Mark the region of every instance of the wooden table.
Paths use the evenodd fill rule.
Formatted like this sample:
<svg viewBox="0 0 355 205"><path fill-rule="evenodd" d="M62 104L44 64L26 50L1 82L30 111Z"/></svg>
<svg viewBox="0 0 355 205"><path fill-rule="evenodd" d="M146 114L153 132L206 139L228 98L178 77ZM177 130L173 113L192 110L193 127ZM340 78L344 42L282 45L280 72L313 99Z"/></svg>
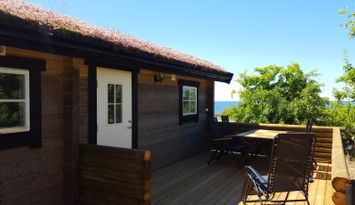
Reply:
<svg viewBox="0 0 355 205"><path fill-rule="evenodd" d="M278 134L289 133L290 131L271 130L259 129L256 129L248 131L237 134L227 135L224 137L229 138L236 138L240 139L244 142L250 146L250 150L248 152L247 156L252 153L254 152L255 156L260 152L264 152L262 154L266 155L267 156L270 154L268 150L264 147L270 145L270 143Z"/></svg>
<svg viewBox="0 0 355 205"><path fill-rule="evenodd" d="M247 138L259 139L268 140L272 140L279 134L287 133L291 131L270 130L260 129L255 129L253 130L252 130L244 132L234 135L234 137Z"/></svg>

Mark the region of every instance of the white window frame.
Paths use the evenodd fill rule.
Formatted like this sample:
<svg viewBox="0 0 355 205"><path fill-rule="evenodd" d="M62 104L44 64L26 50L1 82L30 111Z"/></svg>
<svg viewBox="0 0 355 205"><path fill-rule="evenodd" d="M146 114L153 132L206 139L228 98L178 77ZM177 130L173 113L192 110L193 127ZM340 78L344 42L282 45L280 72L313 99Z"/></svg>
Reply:
<svg viewBox="0 0 355 205"><path fill-rule="evenodd" d="M30 129L30 90L29 75L29 71L24 69L16 69L10 68L0 67L0 73L6 73L11 74L24 75L24 91L25 91L24 95L24 99L0 99L0 103L7 102L24 102L25 104L25 125L22 127L18 127L0 128L0 132L1 134L6 133L13 133L29 131Z"/></svg>
<svg viewBox="0 0 355 205"><path fill-rule="evenodd" d="M184 85L182 87L182 114L183 116L196 115L198 111L197 108L197 97L198 99L197 93L198 95L197 91L197 87L192 86L188 86ZM195 112L186 112L185 114L184 109L184 102L191 102L194 101L195 103ZM195 94L195 99L193 100L187 99L189 100L184 100L184 94L185 89L193 90Z"/></svg>

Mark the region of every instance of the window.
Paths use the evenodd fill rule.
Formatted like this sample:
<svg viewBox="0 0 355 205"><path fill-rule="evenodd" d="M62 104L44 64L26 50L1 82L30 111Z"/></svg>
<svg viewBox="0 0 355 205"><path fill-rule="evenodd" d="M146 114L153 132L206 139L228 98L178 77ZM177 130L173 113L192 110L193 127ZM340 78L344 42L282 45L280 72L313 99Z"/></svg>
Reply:
<svg viewBox="0 0 355 205"><path fill-rule="evenodd" d="M29 74L28 70L16 69L12 69L0 67L0 133L11 133L15 132L28 131L30 128L29 121L30 117L29 108Z"/></svg>
<svg viewBox="0 0 355 205"><path fill-rule="evenodd" d="M108 84L108 124L115 124L122 123L122 85L116 84Z"/></svg>
<svg viewBox="0 0 355 205"><path fill-rule="evenodd" d="M28 146L31 148L36 148L41 146L41 107L41 73L45 68L45 61L11 56L0 56L0 149L4 149L21 146Z"/></svg>
<svg viewBox="0 0 355 205"><path fill-rule="evenodd" d="M198 112L198 92L199 84L200 83L191 81L180 80L178 81L179 87L179 101L180 99L179 106L179 123L181 124L186 122L190 122L192 121L197 122L199 117Z"/></svg>

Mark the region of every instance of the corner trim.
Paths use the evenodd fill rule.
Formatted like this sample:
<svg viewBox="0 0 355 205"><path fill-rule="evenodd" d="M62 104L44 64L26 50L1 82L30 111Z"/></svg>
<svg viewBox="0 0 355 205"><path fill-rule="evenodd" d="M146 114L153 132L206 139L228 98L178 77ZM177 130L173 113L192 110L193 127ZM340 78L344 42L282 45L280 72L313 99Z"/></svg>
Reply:
<svg viewBox="0 0 355 205"><path fill-rule="evenodd" d="M97 143L97 68L95 63L92 63L88 64L88 112L89 118L88 127L89 125L88 132L89 132L88 136L88 140L89 144L93 144L96 145Z"/></svg>
<svg viewBox="0 0 355 205"><path fill-rule="evenodd" d="M132 147L133 149L137 149L139 148L138 133L138 72L132 72Z"/></svg>

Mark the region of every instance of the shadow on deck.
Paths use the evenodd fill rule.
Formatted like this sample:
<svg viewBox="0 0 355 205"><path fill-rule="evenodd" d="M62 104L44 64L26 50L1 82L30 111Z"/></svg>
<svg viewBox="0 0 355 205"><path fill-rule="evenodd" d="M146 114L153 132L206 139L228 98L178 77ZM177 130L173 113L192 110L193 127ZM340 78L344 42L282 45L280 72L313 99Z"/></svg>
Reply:
<svg viewBox="0 0 355 205"><path fill-rule="evenodd" d="M214 163L208 166L207 162L210 156L210 152L203 152L179 161L169 166L157 170L152 173L152 204L204 204L231 204L235 205L239 203L241 191L244 181L245 173L244 169L238 169L234 162L231 158L225 157ZM315 182L310 184L309 191L309 199L311 204L333 204L331 200L331 195L333 191L331 187L330 164L320 164L315 174L316 179ZM252 165L259 169L267 168L267 160L259 156ZM298 198L302 197L300 193L296 192L291 192L289 198ZM278 199L283 199L284 194L282 193L275 196ZM302 202L296 203L286 203L289 204L307 204ZM251 198L255 198L253 195Z"/></svg>

